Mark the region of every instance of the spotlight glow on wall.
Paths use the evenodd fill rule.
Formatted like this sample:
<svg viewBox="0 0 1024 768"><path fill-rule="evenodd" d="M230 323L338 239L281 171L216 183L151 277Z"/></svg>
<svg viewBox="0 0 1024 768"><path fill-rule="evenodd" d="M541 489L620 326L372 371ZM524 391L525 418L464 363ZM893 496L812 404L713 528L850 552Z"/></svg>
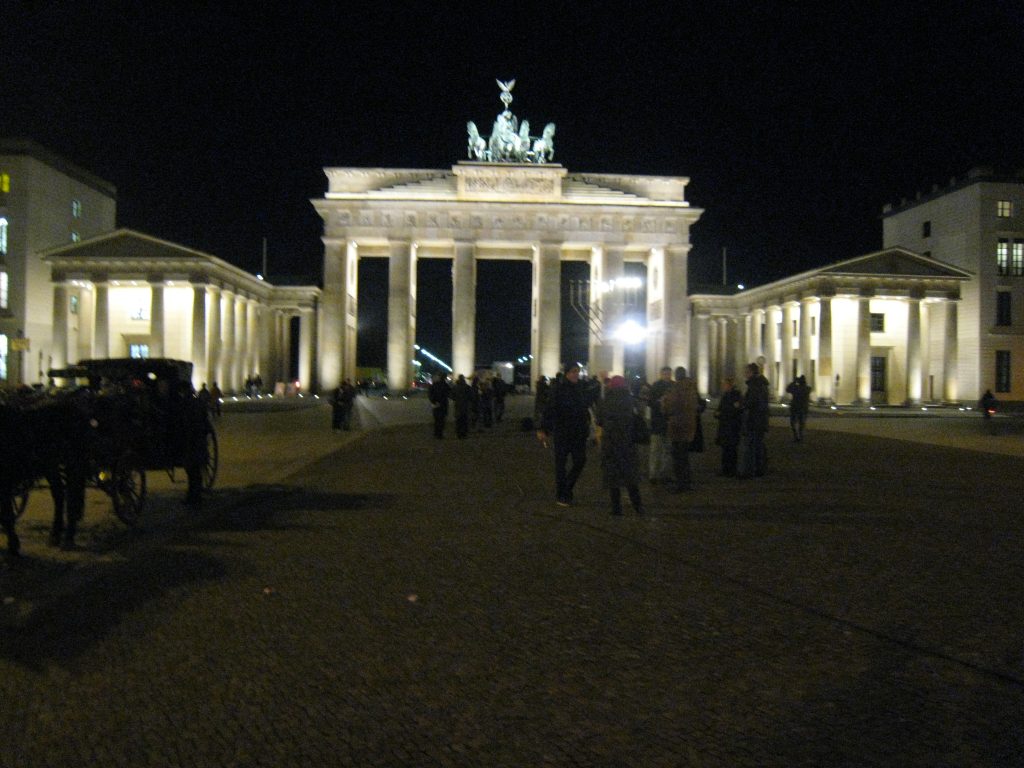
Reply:
<svg viewBox="0 0 1024 768"><path fill-rule="evenodd" d="M647 329L634 320L626 320L615 332L614 336L625 344L630 345L642 343L646 337Z"/></svg>

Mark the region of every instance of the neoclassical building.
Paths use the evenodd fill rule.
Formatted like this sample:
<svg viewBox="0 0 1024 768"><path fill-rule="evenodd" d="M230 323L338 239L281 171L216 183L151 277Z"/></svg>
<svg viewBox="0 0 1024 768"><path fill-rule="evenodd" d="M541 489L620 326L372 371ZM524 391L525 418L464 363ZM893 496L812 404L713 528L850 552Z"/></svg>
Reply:
<svg viewBox="0 0 1024 768"><path fill-rule="evenodd" d="M741 377L745 363L761 362L776 399L782 396L788 383L800 374L805 376L819 402L842 404L914 404L958 401L959 315L962 288L971 278L970 273L905 249L893 248L829 265L749 290L726 295L699 293L690 296L693 314L695 376L701 393L718 394L723 376Z"/></svg>
<svg viewBox="0 0 1024 768"><path fill-rule="evenodd" d="M557 373L562 363L560 265L564 260L590 263L591 306L602 319L603 332L591 333L591 369L623 370L623 342L614 337L615 324L622 313L622 300L614 282L623 280L625 262L641 262L647 266L647 369L689 358L690 317L686 291L690 228L702 213L685 200L686 178L572 173L556 163L461 162L448 170L327 168L328 188L325 198L312 201L324 221L324 277L320 324L320 382L327 387L355 373L359 258L389 259L388 326L388 386L402 389L410 382L416 324L416 261L423 258L451 259L453 288L453 366L457 374L474 370L476 263L484 259L520 259L532 264L531 327L532 379Z"/></svg>
<svg viewBox="0 0 1024 768"><path fill-rule="evenodd" d="M122 357L167 357L193 361L195 386L216 381L225 392L240 391L246 378L257 373L268 383L291 379L291 317L299 318L298 378L303 388L311 388L316 344L316 314L320 288L275 286L212 255L122 228L78 243L42 251L40 258L51 270L52 336L48 360L53 368L87 358Z"/></svg>

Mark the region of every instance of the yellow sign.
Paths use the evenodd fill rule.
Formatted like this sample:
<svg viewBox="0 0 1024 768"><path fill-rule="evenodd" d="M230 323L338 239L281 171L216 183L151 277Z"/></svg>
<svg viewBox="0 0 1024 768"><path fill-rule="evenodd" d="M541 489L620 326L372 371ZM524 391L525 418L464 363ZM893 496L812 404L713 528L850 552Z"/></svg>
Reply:
<svg viewBox="0 0 1024 768"><path fill-rule="evenodd" d="M30 351L30 338L11 338L9 341L9 351Z"/></svg>

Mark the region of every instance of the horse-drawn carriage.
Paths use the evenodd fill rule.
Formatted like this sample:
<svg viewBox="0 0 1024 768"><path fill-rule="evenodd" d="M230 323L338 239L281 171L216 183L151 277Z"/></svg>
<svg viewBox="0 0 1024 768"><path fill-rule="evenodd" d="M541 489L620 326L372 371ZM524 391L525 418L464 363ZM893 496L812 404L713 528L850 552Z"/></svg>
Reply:
<svg viewBox="0 0 1024 768"><path fill-rule="evenodd" d="M196 397L191 383L192 363L173 359L127 359L85 360L71 367L49 371L55 386L46 394L9 396L0 406L0 428L6 467L0 474L0 492L4 505L0 517L10 517L9 551L17 550L16 536L12 547L13 521L25 508L30 488L44 478L53 496L55 509L51 539L55 543L71 544L84 506L84 487L94 487L109 495L116 516L129 525L135 525L145 508L147 496L146 471L165 470L174 482L176 469L183 468L190 481L187 500L197 502L200 489L211 489L216 479L218 459L217 437L203 403Z"/></svg>

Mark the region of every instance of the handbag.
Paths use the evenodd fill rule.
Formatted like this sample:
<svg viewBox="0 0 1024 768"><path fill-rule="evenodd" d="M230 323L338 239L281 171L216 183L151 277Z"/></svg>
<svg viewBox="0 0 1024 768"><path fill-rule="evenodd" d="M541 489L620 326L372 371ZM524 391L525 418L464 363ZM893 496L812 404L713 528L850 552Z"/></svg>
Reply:
<svg viewBox="0 0 1024 768"><path fill-rule="evenodd" d="M650 430L646 421L641 414L634 412L632 427L634 442L641 445L646 445L650 443Z"/></svg>

